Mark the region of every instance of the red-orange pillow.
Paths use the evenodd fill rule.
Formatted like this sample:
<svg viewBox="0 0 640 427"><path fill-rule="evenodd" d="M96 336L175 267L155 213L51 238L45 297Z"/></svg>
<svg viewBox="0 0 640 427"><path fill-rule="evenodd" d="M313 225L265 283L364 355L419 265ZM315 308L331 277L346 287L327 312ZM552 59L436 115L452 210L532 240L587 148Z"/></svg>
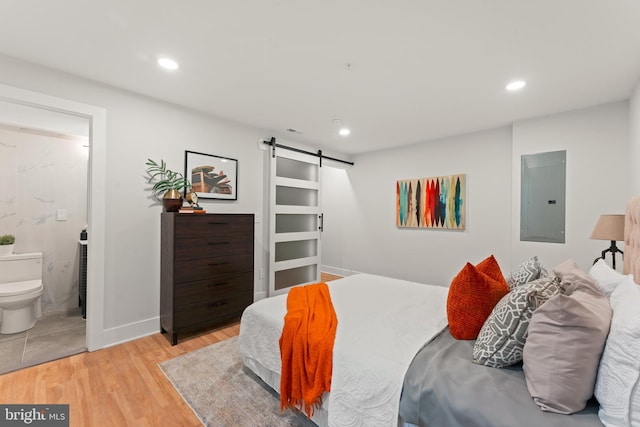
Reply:
<svg viewBox="0 0 640 427"><path fill-rule="evenodd" d="M475 266L468 262L453 280L450 287L447 302L447 313L450 331L452 336L457 339L466 340L476 339L482 327L495 305L499 302L501 298L509 292L509 288L494 257L491 256Z"/></svg>
<svg viewBox="0 0 640 427"><path fill-rule="evenodd" d="M502 273L501 269L497 261L493 255L491 255L479 263L475 266L477 270L493 279L502 283L508 288L508 284L505 278Z"/></svg>

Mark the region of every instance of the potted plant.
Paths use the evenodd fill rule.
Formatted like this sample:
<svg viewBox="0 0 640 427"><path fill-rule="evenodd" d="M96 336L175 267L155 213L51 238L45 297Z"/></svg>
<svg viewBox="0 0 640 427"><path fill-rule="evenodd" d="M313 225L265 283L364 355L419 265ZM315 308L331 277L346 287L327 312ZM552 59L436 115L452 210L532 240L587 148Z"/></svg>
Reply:
<svg viewBox="0 0 640 427"><path fill-rule="evenodd" d="M0 256L12 255L14 246L15 240L15 236L14 236L10 234L8 234L0 236Z"/></svg>
<svg viewBox="0 0 640 427"><path fill-rule="evenodd" d="M175 212L179 210L183 202L181 190L191 188L191 183L181 173L173 171L167 168L166 164L162 158L159 164L149 158L146 163L148 167L147 172L149 176L148 183L154 183L152 190L155 197L159 200L161 195L164 208L168 212Z"/></svg>

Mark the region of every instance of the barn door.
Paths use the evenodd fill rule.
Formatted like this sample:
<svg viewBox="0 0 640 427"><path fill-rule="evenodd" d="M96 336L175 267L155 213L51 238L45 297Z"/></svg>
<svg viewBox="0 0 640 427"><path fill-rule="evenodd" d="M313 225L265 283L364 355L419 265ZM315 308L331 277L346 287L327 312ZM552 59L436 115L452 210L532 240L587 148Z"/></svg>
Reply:
<svg viewBox="0 0 640 427"><path fill-rule="evenodd" d="M293 286L318 282L320 278L322 214L320 204L321 183L320 178L321 157L274 147L270 147L269 217L269 296L285 293Z"/></svg>

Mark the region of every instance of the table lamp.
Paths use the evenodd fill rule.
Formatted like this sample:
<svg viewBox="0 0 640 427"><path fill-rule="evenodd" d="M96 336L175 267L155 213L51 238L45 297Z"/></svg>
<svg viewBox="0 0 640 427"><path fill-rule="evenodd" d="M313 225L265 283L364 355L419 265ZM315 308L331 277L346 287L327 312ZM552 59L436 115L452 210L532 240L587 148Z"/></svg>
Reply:
<svg viewBox="0 0 640 427"><path fill-rule="evenodd" d="M602 240L609 240L611 243L609 248L602 251L601 256L594 260L594 265L600 258L605 259L605 255L608 251L612 253L613 262L612 265L614 270L616 267L616 253L620 253L624 256L623 251L619 250L616 245L616 241L620 241L624 240L624 232L625 216L621 214L609 214L600 216L591 236L591 239Z"/></svg>

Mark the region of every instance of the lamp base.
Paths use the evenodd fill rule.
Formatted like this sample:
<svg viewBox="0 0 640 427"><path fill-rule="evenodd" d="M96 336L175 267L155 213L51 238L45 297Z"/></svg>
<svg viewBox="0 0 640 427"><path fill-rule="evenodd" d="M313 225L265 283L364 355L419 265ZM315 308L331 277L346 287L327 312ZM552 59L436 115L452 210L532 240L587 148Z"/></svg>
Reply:
<svg viewBox="0 0 640 427"><path fill-rule="evenodd" d="M624 256L624 252L617 248L616 243L617 242L612 240L609 248L602 251L601 256L595 259L593 264L594 264L600 259L601 259L605 260L605 256L607 252L611 252L612 254L612 264L614 271L616 268L616 253L620 253L623 257Z"/></svg>

